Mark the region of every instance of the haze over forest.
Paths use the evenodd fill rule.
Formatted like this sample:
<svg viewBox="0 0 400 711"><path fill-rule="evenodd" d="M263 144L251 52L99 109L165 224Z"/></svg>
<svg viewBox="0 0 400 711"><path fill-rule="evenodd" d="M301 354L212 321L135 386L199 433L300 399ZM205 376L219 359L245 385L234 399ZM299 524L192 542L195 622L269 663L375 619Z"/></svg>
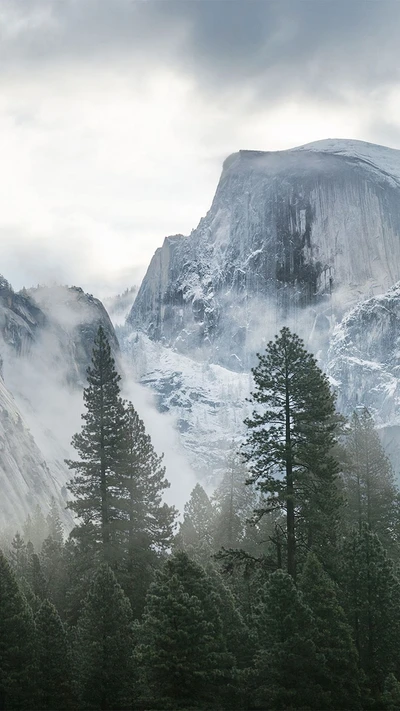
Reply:
<svg viewBox="0 0 400 711"><path fill-rule="evenodd" d="M333 0L23 0L0 0L0 710L8 711L229 711L400 711L400 160L399 3Z"/></svg>

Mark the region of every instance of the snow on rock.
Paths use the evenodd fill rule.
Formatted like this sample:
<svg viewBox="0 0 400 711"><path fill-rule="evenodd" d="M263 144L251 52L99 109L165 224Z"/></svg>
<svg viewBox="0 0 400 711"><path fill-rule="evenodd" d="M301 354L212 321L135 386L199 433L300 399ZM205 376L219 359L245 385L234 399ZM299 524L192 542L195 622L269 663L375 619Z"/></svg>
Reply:
<svg viewBox="0 0 400 711"><path fill-rule="evenodd" d="M71 475L63 460L71 455L70 438L81 426L80 415L83 407L82 389L86 381L85 371L90 361L94 337L101 323L106 331L115 354L118 355L119 347L112 324L101 302L76 287L42 287L15 293L5 279L0 278L0 350L1 370L4 380L0 380L0 449L0 519L0 528L6 524L20 524L38 502L46 511L53 495L58 500L66 525L70 524L73 518L65 512L66 483Z"/></svg>
<svg viewBox="0 0 400 711"><path fill-rule="evenodd" d="M345 311L360 300L384 291L400 279L400 151L359 142L342 140L320 142L292 150L275 152L241 151L226 159L211 209L190 236L177 235L166 238L153 257L127 321L131 329L143 331L151 338L199 361L213 362L237 371L249 369L263 335L273 333L287 317L301 320L305 307L340 319Z"/></svg>
<svg viewBox="0 0 400 711"><path fill-rule="evenodd" d="M0 529L6 528L12 532L13 527L17 528L34 509L37 504L41 505L44 511L48 510L52 497L57 501L61 510L65 509L64 491L54 474L47 465L12 396L6 387L2 378L0 378L0 489L1 493L0 514Z"/></svg>
<svg viewBox="0 0 400 711"><path fill-rule="evenodd" d="M251 388L251 378L248 374L235 372L214 364L201 363L152 341L143 333L133 332L123 342L123 352L133 369L136 380L152 389L159 412L173 414L183 449L194 472L207 484L215 484L225 470L227 454L237 446L244 429L243 421L247 414L246 398Z"/></svg>
<svg viewBox="0 0 400 711"><path fill-rule="evenodd" d="M370 409L380 425L400 424L400 282L383 294L360 303L345 316L333 333L327 359L327 369L337 385L339 406L345 412L350 412L356 406L364 406Z"/></svg>

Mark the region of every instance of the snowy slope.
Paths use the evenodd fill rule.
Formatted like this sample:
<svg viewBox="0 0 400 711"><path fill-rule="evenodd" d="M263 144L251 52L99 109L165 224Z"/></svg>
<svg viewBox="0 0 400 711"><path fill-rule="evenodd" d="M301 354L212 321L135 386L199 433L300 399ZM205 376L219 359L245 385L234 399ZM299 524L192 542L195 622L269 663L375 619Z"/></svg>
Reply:
<svg viewBox="0 0 400 711"><path fill-rule="evenodd" d="M48 509L52 496L58 501L61 511L65 506L63 487L65 480L54 467L52 471L48 466L11 394L7 389L2 378L0 378L0 489L1 493L0 516L0 529L7 528L11 530L19 526L34 509L37 504L41 505L44 511Z"/></svg>
<svg viewBox="0 0 400 711"><path fill-rule="evenodd" d="M129 335L123 342L124 354L131 364L135 379L152 390L155 395L156 405L159 412L173 414L181 445L191 467L205 484L215 483L223 473L228 453L237 444L243 433L243 420L247 413L245 400L249 393L251 385L251 379L248 374L234 372L214 364L199 363L190 358L152 341L144 334L136 332Z"/></svg>
<svg viewBox="0 0 400 711"><path fill-rule="evenodd" d="M362 302L349 312L333 332L327 360L327 370L338 390L338 401L341 409L349 414L355 406L364 406L370 409L380 426L400 425L400 282L386 293Z"/></svg>
<svg viewBox="0 0 400 711"><path fill-rule="evenodd" d="M246 411L245 397L250 389L250 367L255 363L255 355L285 322L305 339L307 347L317 353L340 390L339 401L344 412L363 402L378 414L382 423L398 422L397 368L394 364L396 323L379 298L367 300L386 291L400 280L400 151L358 141L331 139L280 152L241 151L226 159L211 209L189 236L175 235L167 238L154 255L127 320L122 349L130 360L141 363L137 375L156 395L159 410L167 409L175 416L182 441L201 476L221 471L223 451L232 436L240 436ZM343 325L335 332L328 362L327 352L333 327L344 318ZM396 300L394 292L382 302ZM366 304L352 311L355 305L366 300ZM363 345L364 330L369 332ZM381 351L372 346L379 342Z"/></svg>
<svg viewBox="0 0 400 711"><path fill-rule="evenodd" d="M287 317L302 320L305 308L340 318L349 308L360 300L384 291L400 279L400 152L353 141L327 141L292 150L275 152L240 151L226 160L211 208L190 236L175 235L167 238L153 257L127 321L132 329L144 331L149 337L201 362L205 360L238 370L248 371L265 330L274 330Z"/></svg>
<svg viewBox="0 0 400 711"><path fill-rule="evenodd" d="M300 146L294 150L300 151L329 153L346 157L364 163L371 171L378 172L386 179L396 184L400 184L400 150L356 140L334 139L325 139Z"/></svg>
<svg viewBox="0 0 400 711"><path fill-rule="evenodd" d="M100 322L107 332L114 351L118 355L118 343L110 320L102 304L96 299L75 287L46 287L15 293L5 279L0 279L0 358L3 379L0 380L0 480L0 528L9 523L13 525L20 523L39 501L46 510L53 494L59 502L61 510L65 508L65 485L71 476L63 460L71 455L70 441L73 434L81 427L82 389L85 382L85 372L90 360L94 337ZM64 520L68 523L72 518L64 513Z"/></svg>

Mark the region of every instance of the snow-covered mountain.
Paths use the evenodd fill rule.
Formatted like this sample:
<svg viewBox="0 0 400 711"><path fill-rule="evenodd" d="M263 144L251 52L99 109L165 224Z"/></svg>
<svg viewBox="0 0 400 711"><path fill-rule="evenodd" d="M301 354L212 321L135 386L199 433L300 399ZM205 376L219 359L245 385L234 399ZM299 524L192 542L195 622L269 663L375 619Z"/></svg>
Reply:
<svg viewBox="0 0 400 711"><path fill-rule="evenodd" d="M82 388L85 381L85 372L90 360L94 336L100 323L105 328L115 353L119 350L118 344L112 324L102 304L79 288L44 287L16 293L3 277L0 282L0 353L2 365L0 385L0 527L18 525L39 502L45 511L54 495L62 511L65 506L65 483L71 477L63 459L70 454L69 442L73 433L79 428L82 405Z"/></svg>
<svg viewBox="0 0 400 711"><path fill-rule="evenodd" d="M326 328L323 314L340 317L347 308L361 299L384 291L400 279L400 152L354 141L325 141L296 149L276 152L240 151L226 160L210 211L188 238L178 235L166 238L162 247L155 252L128 319L130 327L144 332L151 338L199 360L209 360L235 370L246 370L267 331L274 331L286 316L303 319L307 307L320 316L316 328ZM316 327L312 318L306 329Z"/></svg>
<svg viewBox="0 0 400 711"><path fill-rule="evenodd" d="M195 474L205 482L214 483L223 472L229 450L236 447L243 432L255 353L286 323L304 338L309 349L314 349L338 390L340 408L347 413L360 404L371 408L393 452L400 453L400 393L397 382L400 365L400 274L400 151L355 141L327 140L280 152L241 151L226 159L212 206L192 234L167 237L154 255L136 298L133 289L108 304L115 323L122 354L111 322L101 302L77 288L45 287L14 293L7 281L0 280L0 354L1 358L0 401L0 523L18 521L39 500L45 508L53 494L63 504L68 473L63 462L69 451L70 436L79 429L85 373L99 322L105 329L126 376L126 396L133 400L159 450L165 449L168 475L178 489L189 493L183 481ZM125 325L120 325L125 308L133 303Z"/></svg>
<svg viewBox="0 0 400 711"><path fill-rule="evenodd" d="M226 159L211 209L189 236L168 236L154 255L127 320L121 348L142 366L136 368L140 379L156 393L159 407L174 413L192 463L211 480L220 473L226 451L232 444L232 436L239 436L245 412L244 399L249 390L249 371L256 353L286 322L304 338L308 347L318 353L322 364L329 369L341 390L340 403L347 411L360 402L359 385L349 386L356 378L337 345L341 339L336 332L328 362L327 350L333 328L347 314L356 304L384 292L400 279L400 151L358 141L326 140L280 152L241 151ZM380 371L377 352L363 368L364 404L388 413L389 421L396 409L392 392L394 377ZM376 340L377 328L387 329L393 339L393 322L377 314L375 331L371 332L371 344ZM364 329L362 306L352 314L362 342ZM377 373L386 387L375 386ZM381 360L389 342L383 338Z"/></svg>

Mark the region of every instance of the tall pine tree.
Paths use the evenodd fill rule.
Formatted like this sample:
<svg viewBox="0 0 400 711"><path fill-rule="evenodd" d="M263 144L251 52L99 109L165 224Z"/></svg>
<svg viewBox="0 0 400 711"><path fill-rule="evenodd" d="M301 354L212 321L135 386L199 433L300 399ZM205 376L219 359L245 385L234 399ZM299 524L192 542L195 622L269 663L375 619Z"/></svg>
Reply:
<svg viewBox="0 0 400 711"><path fill-rule="evenodd" d="M72 443L80 456L78 461L67 460L68 467L76 472L68 487L74 497L68 504L69 508L74 511L81 521L71 534L77 537L82 535L93 539L93 547L101 550L101 559L111 564L117 555L118 541L116 523L120 517L119 512L116 508L115 494L119 479L126 460L126 441L125 432L127 418L119 387L120 376L115 369L115 364L105 332L100 325L94 344L91 367L87 370L88 384L83 395L86 411L81 415L84 422L81 432L74 435Z"/></svg>
<svg viewBox="0 0 400 711"><path fill-rule="evenodd" d="M287 555L287 570L294 578L296 574L296 547L299 540L308 547L335 548L340 506L337 487L338 465L332 454L338 430L339 418L335 411L335 400L326 377L318 367L315 358L307 352L302 341L285 326L275 340L268 343L264 356L259 354L259 363L252 371L255 384L255 389L250 400L255 406L252 416L245 421L249 432L243 450L250 467L250 483L255 484L265 497L264 511L280 510L286 513Z"/></svg>

